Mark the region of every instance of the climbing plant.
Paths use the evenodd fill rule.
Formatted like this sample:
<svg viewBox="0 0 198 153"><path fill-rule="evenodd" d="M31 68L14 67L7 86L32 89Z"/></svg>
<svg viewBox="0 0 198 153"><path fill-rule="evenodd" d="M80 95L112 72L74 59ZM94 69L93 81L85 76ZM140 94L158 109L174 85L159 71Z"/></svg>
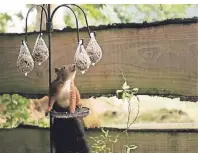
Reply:
<svg viewBox="0 0 198 153"><path fill-rule="evenodd" d="M126 73L122 72L122 75L124 79L124 83L122 86L122 88L116 91L116 94L119 98L121 94L123 102L127 102L128 104L128 114L126 126L126 129L120 133L113 137L109 134L109 130L106 130L106 131L102 128L101 127L102 133L102 134L98 136L94 137L89 137L93 140L92 151L94 153L104 153L102 152L109 153L113 153L114 151L114 145L118 142L120 141L120 136L122 133L126 134L126 140L127 140L125 145L123 145L122 152L123 153L130 153L137 148L137 146L129 143L128 134L128 130L130 127L136 120L139 114L139 102L140 104L139 98L134 94L138 93L138 88L132 88L128 85L125 74ZM138 103L138 110L136 115L134 119L130 122L131 112L131 107L132 99L135 95L136 96Z"/></svg>

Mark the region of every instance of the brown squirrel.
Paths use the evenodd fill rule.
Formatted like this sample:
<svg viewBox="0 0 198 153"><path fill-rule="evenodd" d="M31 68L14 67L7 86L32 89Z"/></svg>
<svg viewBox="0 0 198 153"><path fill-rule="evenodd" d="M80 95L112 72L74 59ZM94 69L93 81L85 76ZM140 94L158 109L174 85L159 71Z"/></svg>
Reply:
<svg viewBox="0 0 198 153"><path fill-rule="evenodd" d="M57 78L52 82L50 87L49 96L50 103L47 110L46 115L47 115L49 111L51 111L55 102L60 107L65 109L68 107L69 107L70 113L74 113L76 108L76 106L81 107L80 100L80 94L77 88L74 83L74 81L76 73L76 65L74 64L70 64L66 66L64 66L61 68L55 68L55 73L57 74Z"/></svg>

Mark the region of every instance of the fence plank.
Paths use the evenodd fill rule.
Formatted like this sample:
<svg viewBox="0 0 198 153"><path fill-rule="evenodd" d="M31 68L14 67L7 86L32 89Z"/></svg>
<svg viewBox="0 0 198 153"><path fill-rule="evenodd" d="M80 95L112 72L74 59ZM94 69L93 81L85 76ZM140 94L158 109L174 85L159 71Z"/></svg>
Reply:
<svg viewBox="0 0 198 153"><path fill-rule="evenodd" d="M121 29L113 29L97 31L97 39L103 51L103 59L95 66L90 68L86 74L82 75L77 72L76 83L82 94L95 94L115 92L115 90L120 88L123 82L120 68L122 68L126 74L129 86L141 88L142 93L167 93L187 95L197 95L198 84L197 79L198 36L198 23L193 23L189 25L172 25L137 29L133 28ZM1 93L10 92L37 94L47 93L48 89L48 62L46 62L40 66L36 65L33 71L26 77L17 71L16 66L16 62L19 51L20 41L25 37L22 35L18 35L13 34L9 35L0 35L0 90ZM54 32L52 35L52 70L56 67L73 62L74 55L77 44L75 32ZM28 42L31 53L37 36L36 33L28 37ZM85 39L85 47L88 40L87 32L81 32L81 37ZM53 80L55 77L54 70L53 73ZM45 34L45 39L47 43L47 37Z"/></svg>

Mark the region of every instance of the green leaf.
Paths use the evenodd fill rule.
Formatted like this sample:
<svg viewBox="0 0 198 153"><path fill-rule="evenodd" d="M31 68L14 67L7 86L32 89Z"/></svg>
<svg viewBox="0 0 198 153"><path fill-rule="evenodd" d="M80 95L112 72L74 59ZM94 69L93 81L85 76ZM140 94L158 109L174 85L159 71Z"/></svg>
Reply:
<svg viewBox="0 0 198 153"><path fill-rule="evenodd" d="M129 145L124 145L124 146L126 149L126 153L130 153L131 150L134 150L138 147L134 145L127 146Z"/></svg>
<svg viewBox="0 0 198 153"><path fill-rule="evenodd" d="M6 110L2 113L4 113L4 117L6 118L6 123L8 126L9 127L16 127L19 123L23 123L26 122L29 116L28 109L27 111L27 106L29 102L29 100L23 97L16 94L15 94L11 96L10 95L6 95L0 96L1 101L2 103L2 99L6 105Z"/></svg>
<svg viewBox="0 0 198 153"><path fill-rule="evenodd" d="M126 93L124 91L122 94L122 100L124 101L126 97Z"/></svg>
<svg viewBox="0 0 198 153"><path fill-rule="evenodd" d="M135 150L137 147L138 146L132 145L131 144L129 148L132 150Z"/></svg>
<svg viewBox="0 0 198 153"><path fill-rule="evenodd" d="M129 98L129 100L130 102L133 96L133 94L130 94L128 98Z"/></svg>
<svg viewBox="0 0 198 153"><path fill-rule="evenodd" d="M108 137L109 130L107 130L106 134L105 132L105 137Z"/></svg>
<svg viewBox="0 0 198 153"><path fill-rule="evenodd" d="M130 153L130 148L127 148L127 149L126 153Z"/></svg>
<svg viewBox="0 0 198 153"><path fill-rule="evenodd" d="M118 139L112 140L113 139L109 139L110 142L116 143Z"/></svg>
<svg viewBox="0 0 198 153"><path fill-rule="evenodd" d="M102 127L101 129L104 134L106 133L106 132Z"/></svg>
<svg viewBox="0 0 198 153"><path fill-rule="evenodd" d="M137 88L133 88L132 91L133 94L135 94L140 90Z"/></svg>
<svg viewBox="0 0 198 153"><path fill-rule="evenodd" d="M130 87L127 83L126 81L125 81L122 87L123 91L124 90L130 89Z"/></svg>
<svg viewBox="0 0 198 153"><path fill-rule="evenodd" d="M13 104L17 105L19 103L15 100L13 100Z"/></svg>
<svg viewBox="0 0 198 153"><path fill-rule="evenodd" d="M24 17L21 11L15 14L20 20L22 20L24 19Z"/></svg>
<svg viewBox="0 0 198 153"><path fill-rule="evenodd" d="M122 90L116 90L116 95L118 96L119 93L124 91Z"/></svg>

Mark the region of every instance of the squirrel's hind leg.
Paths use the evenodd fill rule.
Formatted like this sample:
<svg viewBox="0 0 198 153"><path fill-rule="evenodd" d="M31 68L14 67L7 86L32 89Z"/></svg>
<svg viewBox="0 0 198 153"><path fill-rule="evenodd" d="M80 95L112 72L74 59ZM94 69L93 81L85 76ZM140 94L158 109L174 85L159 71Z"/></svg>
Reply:
<svg viewBox="0 0 198 153"><path fill-rule="evenodd" d="M70 99L69 97L70 102L69 106L71 114L72 113L74 113L76 108L76 92L75 87L73 83L71 83L70 97Z"/></svg>
<svg viewBox="0 0 198 153"><path fill-rule="evenodd" d="M78 107L82 107L82 104L80 102L81 97L79 92L77 88L78 87L75 87L76 93L76 104Z"/></svg>
<svg viewBox="0 0 198 153"><path fill-rule="evenodd" d="M48 114L52 109L55 102L55 99L53 97L49 97L49 105L45 114L47 117Z"/></svg>

